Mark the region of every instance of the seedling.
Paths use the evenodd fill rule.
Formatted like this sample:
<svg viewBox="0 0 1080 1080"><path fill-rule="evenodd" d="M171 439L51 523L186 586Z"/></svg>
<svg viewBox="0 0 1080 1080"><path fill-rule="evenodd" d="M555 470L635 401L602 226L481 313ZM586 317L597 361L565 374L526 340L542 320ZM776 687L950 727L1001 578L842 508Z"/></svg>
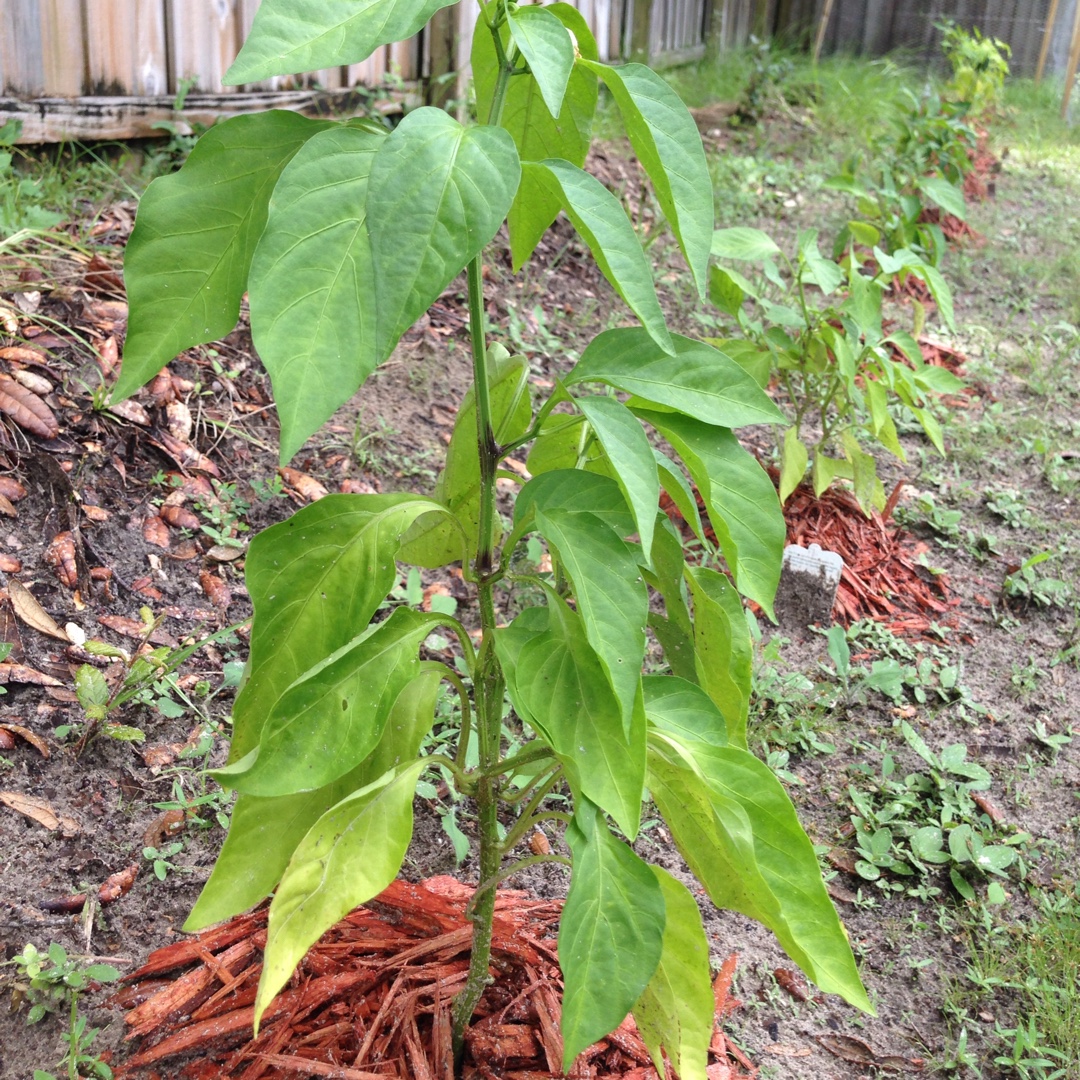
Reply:
<svg viewBox="0 0 1080 1080"><path fill-rule="evenodd" d="M94 962L86 964L68 954L65 948L57 943L51 943L46 953L41 953L31 944L9 962L17 968L12 990L16 1001L24 997L31 1005L27 1018L27 1024L39 1023L47 1014L69 1009L69 1028L64 1038L68 1045L67 1052L59 1064L70 1080L88 1076L111 1080L112 1070L89 1050L100 1029L87 1028L87 1019L78 1013L79 995L97 983L113 982L120 978L120 972L112 965ZM35 1069L34 1080L55 1080L53 1074Z"/></svg>
<svg viewBox="0 0 1080 1080"><path fill-rule="evenodd" d="M874 246L875 274L867 277L855 258L848 258L846 270L820 254L817 230L802 231L794 257L787 256L769 236L758 230L740 227L716 230L711 253L725 262L711 268L710 297L714 304L731 317L748 340L712 339L763 386L778 381L788 402L788 424L777 425L781 500L785 501L802 480L809 466L815 494L820 495L837 479L849 480L863 509L884 508L886 498L874 457L864 447L873 443L905 461L893 414L899 407L914 416L937 451L944 453L943 433L931 407L935 396L962 388L960 380L942 368L927 365L911 333L884 330L881 297L888 282L913 274L925 279L937 297L946 321L951 323L951 295L942 276L910 248L888 253ZM730 263L760 263L761 280L752 282ZM753 315L746 310L746 300L753 301ZM875 246L880 234L868 238Z"/></svg>
<svg viewBox="0 0 1080 1080"><path fill-rule="evenodd" d="M184 849L182 841L175 841L162 848L151 846L145 847L142 852L144 859L151 862L154 873L158 880L164 881L170 872L185 870L178 866L170 860Z"/></svg>
<svg viewBox="0 0 1080 1080"><path fill-rule="evenodd" d="M778 779L746 749L751 649L740 593L771 611L785 529L772 483L730 428L784 418L752 378L719 350L667 331L647 257L617 198L583 170L601 79L609 89L702 296L714 223L708 170L695 123L667 84L644 66L606 67L582 16L569 5L521 6L499 0L482 6L471 57L480 124L466 127L436 108L413 109L395 129L274 112L227 119L202 136L180 173L156 180L144 196L124 261L131 315L117 396L129 395L181 350L231 332L246 290L254 341L273 382L285 461L349 398L463 269L467 278L473 372L433 495L329 495L254 538L244 568L255 611L248 680L236 698L230 764L214 775L239 794L225 847L187 925L197 930L273 896L255 1024L313 943L336 921L390 884L407 851L418 779L440 765L460 794L475 800L479 866L470 972L453 1005L452 1038L460 1070L467 1028L489 978L495 886L522 864L513 847L545 820L562 822L574 869L561 923L563 1067L633 1011L656 1065L702 1074L714 1017L707 944L694 895L669 875L645 864L619 836L637 837L646 784L670 832L714 900L764 922L817 984L870 1008L809 842ZM546 398L533 401L528 361L486 340L483 250L507 221L513 268L522 267L561 209L640 324L601 332ZM241 83L354 62L421 27L441 4L399 0L382 19L363 18L364 5L264 0L227 82ZM434 570L459 563L480 615L480 649L454 615L402 605L373 618L401 576L397 563ZM687 564L680 539L657 509L661 486L681 501L690 493L685 469L704 496L730 575ZM455 753L419 755L444 678L471 702ZM517 494L510 522L496 513L495 482L507 457L527 453L531 479ZM467 677L418 653L436 629L457 644ZM554 572L522 575L513 556L530 535L543 540ZM643 675L647 622L661 640L674 675ZM513 704L516 751L503 738L505 697ZM503 626L517 586L534 600ZM563 784L573 800L551 810L547 795ZM682 459L656 452L643 423ZM568 860L555 852L524 860Z"/></svg>

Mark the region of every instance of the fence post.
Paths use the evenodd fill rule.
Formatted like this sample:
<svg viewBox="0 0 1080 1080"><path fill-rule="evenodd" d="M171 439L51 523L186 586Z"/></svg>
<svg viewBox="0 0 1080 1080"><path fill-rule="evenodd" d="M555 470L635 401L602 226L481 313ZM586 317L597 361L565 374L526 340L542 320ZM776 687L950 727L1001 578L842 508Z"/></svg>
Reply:
<svg viewBox="0 0 1080 1080"><path fill-rule="evenodd" d="M653 0L632 0L631 32L630 39L630 60L648 65L650 59L650 41L651 19Z"/></svg>
<svg viewBox="0 0 1080 1080"><path fill-rule="evenodd" d="M1036 86L1041 82L1043 75L1055 24L1059 4L1059 0L1052 0L1046 22L1034 79Z"/></svg>
<svg viewBox="0 0 1080 1080"><path fill-rule="evenodd" d="M1069 105L1074 84L1076 80L1077 70L1080 63L1080 0L1077 0L1076 9L1072 33L1067 70L1066 69L1064 93L1061 110L1061 118L1068 121Z"/></svg>

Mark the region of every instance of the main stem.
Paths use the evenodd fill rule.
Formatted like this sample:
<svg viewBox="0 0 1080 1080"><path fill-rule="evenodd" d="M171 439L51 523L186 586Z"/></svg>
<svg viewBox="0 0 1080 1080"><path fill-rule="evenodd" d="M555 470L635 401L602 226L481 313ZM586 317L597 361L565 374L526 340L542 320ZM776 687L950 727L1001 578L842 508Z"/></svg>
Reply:
<svg viewBox="0 0 1080 1080"><path fill-rule="evenodd" d="M479 839L479 883L493 881L500 870L503 852L498 833L498 792L500 780L501 723L505 684L494 646L496 619L493 592L495 576L495 480L500 452L496 441L490 399L488 361L484 328L484 307L481 254L468 264L467 271L480 480L477 546L474 563L481 622L482 638L474 675L474 719L478 751L478 777L476 789ZM464 1050L464 1036L479 999L491 980L489 970L496 889L487 887L476 900L470 918L473 928L470 964L465 986L454 1001L452 1037L456 1071L460 1073ZM487 123L498 124L513 63L505 55L497 28L492 30L501 64Z"/></svg>

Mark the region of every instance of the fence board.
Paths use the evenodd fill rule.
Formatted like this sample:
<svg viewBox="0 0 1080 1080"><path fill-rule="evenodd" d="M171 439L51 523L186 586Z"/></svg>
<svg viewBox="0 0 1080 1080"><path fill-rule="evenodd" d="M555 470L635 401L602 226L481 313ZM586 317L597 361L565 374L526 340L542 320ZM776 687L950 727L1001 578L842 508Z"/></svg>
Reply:
<svg viewBox="0 0 1080 1080"><path fill-rule="evenodd" d="M81 0L39 0L41 27L42 66L45 86L56 87L55 93L66 95L78 95L85 91L86 67L82 28L83 13Z"/></svg>
<svg viewBox="0 0 1080 1080"><path fill-rule="evenodd" d="M166 0L166 13L168 33L170 89L175 90L181 80L196 77L198 90L208 93L220 93L226 90L221 79L237 52L238 33L236 0Z"/></svg>
<svg viewBox="0 0 1080 1080"><path fill-rule="evenodd" d="M87 93L100 96L119 95L157 96L175 92L176 87L169 84L166 48L164 7L159 3L148 4L143 0L90 0L85 10L85 35L87 55Z"/></svg>
<svg viewBox="0 0 1080 1080"><path fill-rule="evenodd" d="M43 94L46 89L42 52L41 25L36 0L5 0L0 6L0 63L3 67L6 91L31 95Z"/></svg>

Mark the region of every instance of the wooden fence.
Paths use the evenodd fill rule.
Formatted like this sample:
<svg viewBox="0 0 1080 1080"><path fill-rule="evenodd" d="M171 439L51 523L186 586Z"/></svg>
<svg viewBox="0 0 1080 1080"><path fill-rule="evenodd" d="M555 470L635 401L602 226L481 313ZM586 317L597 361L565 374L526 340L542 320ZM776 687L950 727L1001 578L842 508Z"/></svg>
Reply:
<svg viewBox="0 0 1080 1080"><path fill-rule="evenodd" d="M985 34L1006 41L1012 49L1010 65L1013 74L1030 76L1034 73L1051 0L834 0L824 40L824 52L846 52L875 56L898 52L916 64L935 65L941 61L941 36L935 25L947 17L968 28L977 27ZM793 42L805 42L812 36L823 7L823 0L758 0L761 32Z"/></svg>
<svg viewBox="0 0 1080 1080"><path fill-rule="evenodd" d="M348 89L355 86L413 88L449 72L465 73L478 6L470 0L438 12L426 29L411 40L387 46L362 63L238 88L222 87L221 80L250 27L259 0L0 0L0 96L0 123L12 114L23 120L22 142L135 137L157 134L153 124L175 118L172 103L180 89L194 87L182 119L207 123L215 116L267 107L323 109L355 105ZM711 42L721 49L745 46L751 34L795 42L808 41L825 0L574 0L596 36L602 60L641 59L655 66L697 59ZM948 16L1012 44L1012 69L1019 74L1033 73L1051 0L834 0L824 50L879 55L899 49L915 62L940 62L938 22Z"/></svg>

